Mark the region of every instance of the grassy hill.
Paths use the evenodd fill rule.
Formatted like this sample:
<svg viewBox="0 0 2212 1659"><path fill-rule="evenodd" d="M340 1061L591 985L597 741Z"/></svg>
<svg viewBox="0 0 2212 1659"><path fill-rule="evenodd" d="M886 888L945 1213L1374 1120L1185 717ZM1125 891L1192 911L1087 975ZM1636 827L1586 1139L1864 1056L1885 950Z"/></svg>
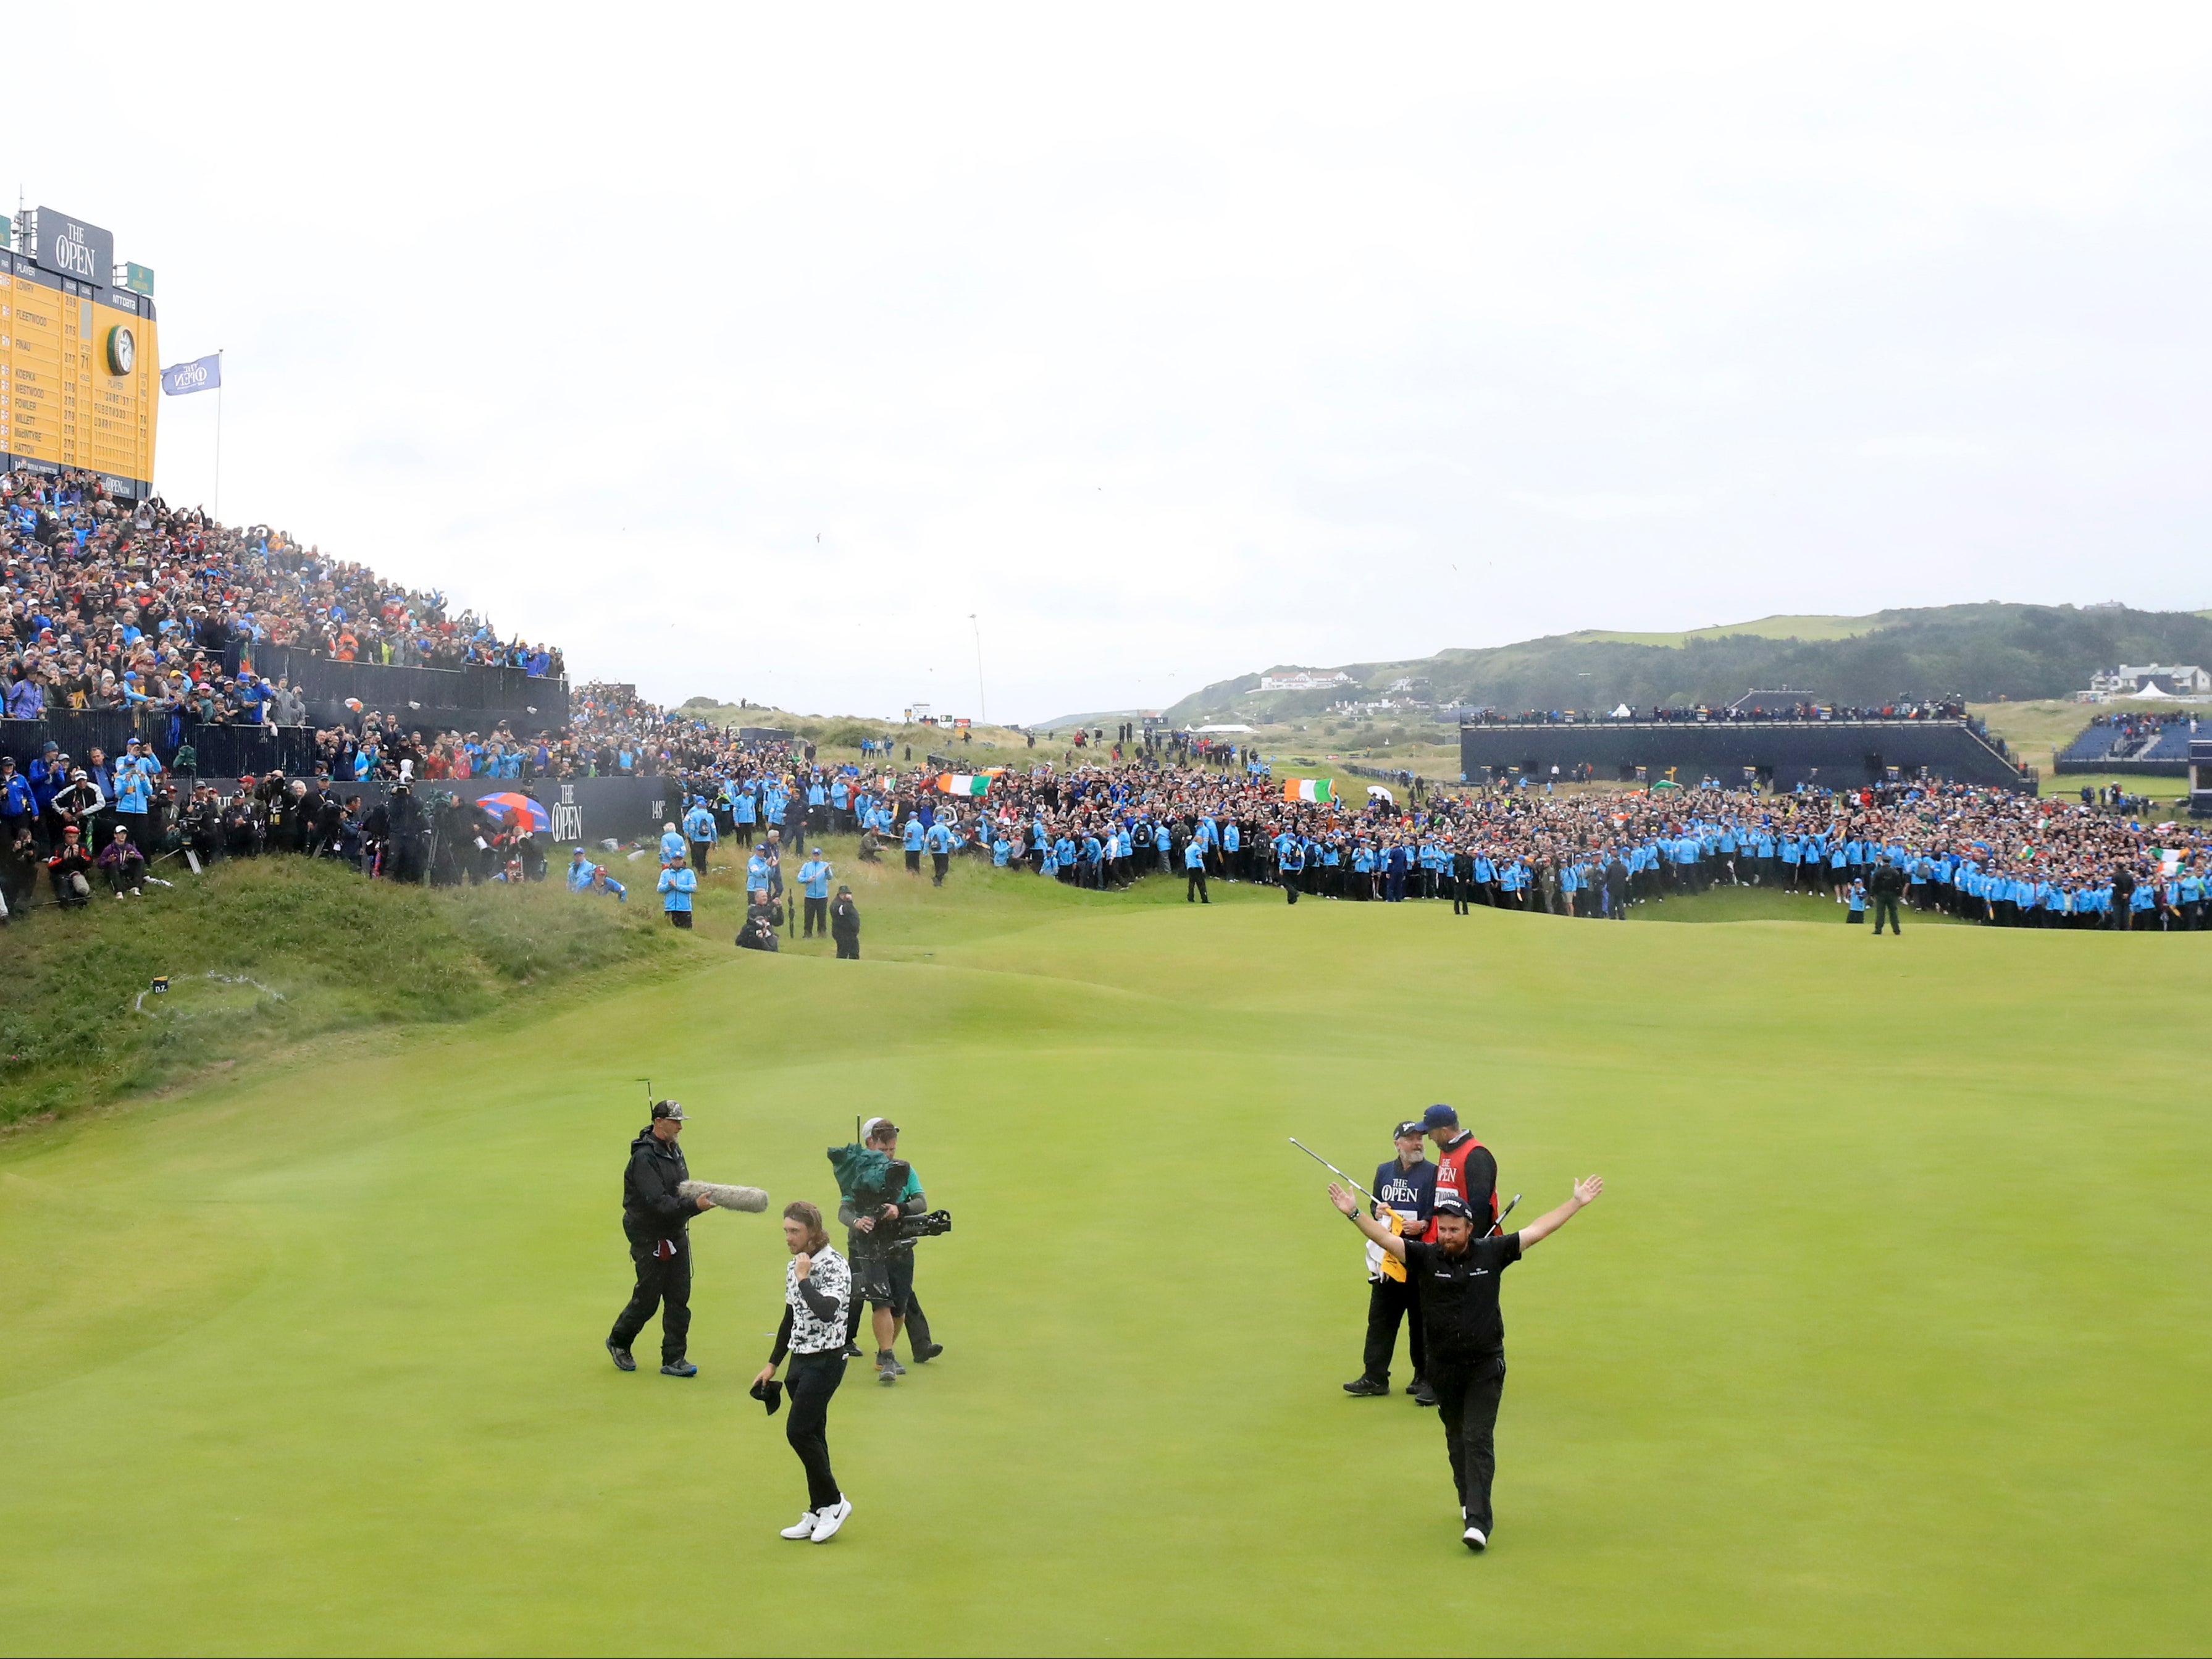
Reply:
<svg viewBox="0 0 2212 1659"><path fill-rule="evenodd" d="M1374 1647L1378 1586L1395 1585L1393 1650L1566 1651L2173 1650L2200 1647L2212 1606L2202 1562L2212 1285L2197 991L2211 939L1921 927L1877 943L1821 903L1742 926L1609 927L1443 906L1281 905L1269 891L1224 887L1200 909L1165 883L1100 896L961 865L945 890L872 870L861 963L730 949L728 874L711 878L698 932L526 1001L464 940L493 1012L321 1038L159 1099L0 1138L1 1651L1304 1652ZM769 1218L714 1213L696 1223L695 1381L617 1374L599 1344L629 1285L614 1195L647 1074L693 1114L683 1143L700 1175L827 1200L823 1149L862 1111L889 1110L953 1233L922 1244L919 1285L947 1353L888 1389L850 1373L830 1418L836 1467L857 1512L832 1546L783 1543L801 1491L781 1428L744 1395L775 1325L784 1259ZM1358 1249L1286 1133L1353 1164L1384 1154L1389 1123L1434 1099L1468 1112L1528 1217L1597 1168L1607 1196L1510 1273L1496 1543L1480 1559L1462 1549L1435 1419L1403 1397L1350 1401L1366 1296ZM371 914L331 913L373 933L342 964L397 984ZM449 936L468 934L479 893L421 896ZM296 865L246 872L268 919Z"/></svg>
<svg viewBox="0 0 2212 1659"><path fill-rule="evenodd" d="M2087 684L2093 672L2121 661L2212 662L2212 619L2203 614L1995 604L1887 611L1864 617L1775 617L1676 634L1585 632L1400 661L1344 665L1355 685L1323 691L1261 693L1257 673L1211 684L1165 711L1177 723L1220 716L1274 724L1319 713L1348 696L1376 696L1401 678L1416 681L1414 694L1428 702L1490 704L1509 710L1731 702L1753 687L1794 686L1821 698L1862 704L1900 697L1959 696L1971 702L2065 697Z"/></svg>
<svg viewBox="0 0 2212 1659"><path fill-rule="evenodd" d="M520 1006L587 975L594 980L663 960L671 948L653 902L581 904L555 883L437 890L368 881L333 864L274 858L219 863L201 878L177 872L173 888L150 887L143 900L98 902L76 913L40 908L0 931L9 990L0 1009L0 1126L42 1114L69 1114L132 1090L185 1085L206 1073L337 1030L395 1030L458 1023ZM149 993L153 977L166 975L173 988L161 996Z"/></svg>

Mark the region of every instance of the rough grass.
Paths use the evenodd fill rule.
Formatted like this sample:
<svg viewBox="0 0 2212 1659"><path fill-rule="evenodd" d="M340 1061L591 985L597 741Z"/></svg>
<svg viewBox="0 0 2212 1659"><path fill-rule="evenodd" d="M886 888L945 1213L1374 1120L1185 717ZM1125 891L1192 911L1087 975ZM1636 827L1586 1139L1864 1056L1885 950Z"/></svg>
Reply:
<svg viewBox="0 0 2212 1659"><path fill-rule="evenodd" d="M331 1030L459 1021L486 1014L510 998L574 977L654 957L669 949L653 906L580 901L553 882L435 890L368 881L334 865L283 858L217 864L203 878L178 872L173 888L149 887L146 898L118 901L102 896L78 912L40 907L0 933L9 989L0 1011L0 1123L69 1111ZM164 996L148 994L154 976L167 975L174 988Z"/></svg>

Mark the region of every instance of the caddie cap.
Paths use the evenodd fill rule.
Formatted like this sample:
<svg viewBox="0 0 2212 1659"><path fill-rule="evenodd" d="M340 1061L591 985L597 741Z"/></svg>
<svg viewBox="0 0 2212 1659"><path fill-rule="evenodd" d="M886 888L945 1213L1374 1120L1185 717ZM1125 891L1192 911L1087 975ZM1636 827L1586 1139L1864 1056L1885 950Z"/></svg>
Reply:
<svg viewBox="0 0 2212 1659"><path fill-rule="evenodd" d="M680 1121L687 1121L686 1115L679 1103L672 1099L663 1099L654 1103L650 1115L654 1121L671 1120Z"/></svg>
<svg viewBox="0 0 2212 1659"><path fill-rule="evenodd" d="M1393 1139L1402 1139L1409 1137L1419 1138L1425 1133L1425 1125L1420 1119L1400 1122L1393 1132Z"/></svg>
<svg viewBox="0 0 2212 1659"><path fill-rule="evenodd" d="M1436 1103L1425 1109L1421 1122L1424 1129L1431 1131L1440 1127L1458 1127L1459 1118L1455 1109L1448 1104Z"/></svg>

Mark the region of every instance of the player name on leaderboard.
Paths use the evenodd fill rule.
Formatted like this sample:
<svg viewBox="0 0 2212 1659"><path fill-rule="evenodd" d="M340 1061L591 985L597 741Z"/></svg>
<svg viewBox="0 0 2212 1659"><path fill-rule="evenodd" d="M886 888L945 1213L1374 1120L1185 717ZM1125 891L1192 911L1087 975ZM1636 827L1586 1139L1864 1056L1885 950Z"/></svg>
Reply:
<svg viewBox="0 0 2212 1659"><path fill-rule="evenodd" d="M151 495L159 385L151 271L137 265L115 266L110 233L44 207L15 217L9 249L0 256L0 466L52 473L65 469L98 472L118 496L133 500Z"/></svg>

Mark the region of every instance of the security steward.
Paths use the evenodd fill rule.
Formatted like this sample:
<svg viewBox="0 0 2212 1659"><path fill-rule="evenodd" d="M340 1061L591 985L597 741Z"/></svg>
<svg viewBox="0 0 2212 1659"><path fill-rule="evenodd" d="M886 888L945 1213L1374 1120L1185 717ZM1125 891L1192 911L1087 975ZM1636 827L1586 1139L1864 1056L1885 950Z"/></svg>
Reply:
<svg viewBox="0 0 2212 1659"><path fill-rule="evenodd" d="M1371 1242L1365 1247L1370 1291L1362 1376L1343 1385L1346 1393L1358 1398L1389 1395L1389 1367L1401 1321L1408 1321L1408 1348L1413 1378L1406 1391L1425 1407L1437 1403L1425 1374L1425 1345L1416 1286L1401 1263ZM1395 1157L1377 1167L1371 1189L1379 1202L1370 1213L1387 1225L1389 1212L1397 1215L1403 1237L1419 1238L1428 1235L1435 1197L1437 1166L1423 1156L1424 1124L1419 1120L1399 1123L1394 1132Z"/></svg>
<svg viewBox="0 0 2212 1659"><path fill-rule="evenodd" d="M1595 1174L1575 1182L1569 1200L1514 1234L1477 1237L1491 1222L1457 1198L1438 1197L1433 1214L1439 1237L1435 1243L1406 1239L1361 1212L1353 1195L1334 1182L1328 1188L1331 1200L1372 1243L1402 1262L1417 1283L1425 1333L1430 1379L1437 1395L1462 1512L1462 1540L1470 1551L1485 1550L1493 1528L1494 1430L1506 1370L1499 1290L1503 1271L1601 1194L1605 1183Z"/></svg>
<svg viewBox="0 0 2212 1659"><path fill-rule="evenodd" d="M1498 1219L1498 1209L1496 1194L1497 1165L1493 1155L1468 1132L1462 1129L1455 1109L1439 1103L1426 1109L1421 1125L1437 1146L1435 1197L1437 1203L1448 1197L1459 1199L1479 1218L1487 1213L1484 1231ZM1423 1237L1427 1243L1436 1243L1438 1235L1433 1221Z"/></svg>
<svg viewBox="0 0 2212 1659"><path fill-rule="evenodd" d="M1909 883L1904 870L1891 858L1883 857L1868 878L1868 888L1874 899L1875 935L1879 937L1886 924L1893 933L1901 936L1900 903Z"/></svg>
<svg viewBox="0 0 2212 1659"><path fill-rule="evenodd" d="M653 1103L649 1127L635 1137L624 1176L623 1225L635 1268L635 1286L631 1298L617 1320L605 1345L617 1367L626 1373L636 1369L630 1346L658 1309L662 1316L662 1375L688 1378L696 1375L696 1368L685 1358L690 1311L691 1261L686 1228L693 1214L710 1207L712 1200L703 1195L690 1202L678 1196L678 1185L690 1177L678 1141L686 1115L678 1102L665 1099Z"/></svg>

